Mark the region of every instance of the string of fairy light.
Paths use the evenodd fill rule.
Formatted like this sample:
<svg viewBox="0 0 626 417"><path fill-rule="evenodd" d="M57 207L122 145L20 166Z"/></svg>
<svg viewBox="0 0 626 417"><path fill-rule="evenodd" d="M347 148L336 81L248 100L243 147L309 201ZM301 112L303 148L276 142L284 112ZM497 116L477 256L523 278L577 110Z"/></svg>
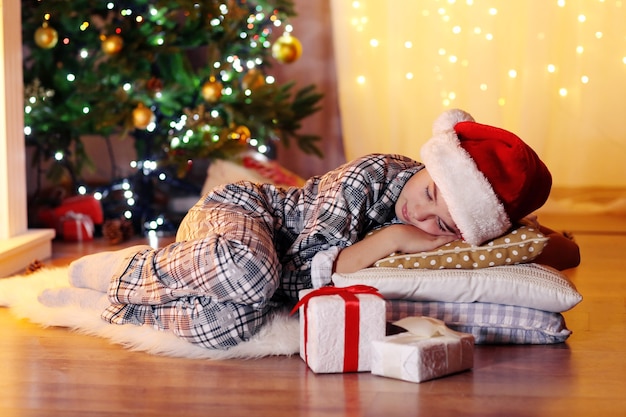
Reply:
<svg viewBox="0 0 626 417"><path fill-rule="evenodd" d="M174 150L187 144L196 137L209 135L214 142L221 141L220 126L211 125L211 121L220 118L220 111L212 107L222 99L227 99L235 92L231 83L243 75L242 84L244 96L250 97L258 85L275 83L274 77L258 70L263 64L264 51L248 59L232 54L213 61L214 74L202 86L201 94L205 103L193 109L181 109L181 114L169 122L169 147ZM261 5L257 5L246 18L246 25L240 28L239 37L251 51L268 50L278 62L289 63L298 59L301 53L301 46L297 38L292 35L293 27L281 19L277 9L267 13ZM139 8L132 6L120 7L118 3L111 1L105 7L116 15L109 15L107 19L134 19L137 24L149 21L157 25L163 24L165 13L152 4ZM163 93L158 89L154 89L153 104L149 105L140 102L132 111L132 123L136 129L150 133L158 128L155 115ZM68 45L75 40L65 36L60 36L52 25L52 13L45 13L41 26L34 34L35 42L40 48L53 49L57 44ZM113 184L105 191L94 191L95 199L103 199L108 191L121 191L129 208L122 215L129 220L133 217L133 208L137 203L137 196L130 181L124 179ZM122 28L117 25L110 34L100 34L100 49L106 55L117 55L124 47ZM54 92L36 83L26 87L25 113L30 114L40 101L45 101L54 96ZM228 140L243 141L260 153L267 153L267 147L250 133L246 126L240 125L233 129L227 136ZM168 179L165 171L159 171L159 161L147 159L131 161L130 167L146 176L156 175L159 180L164 181ZM219 15L214 16L209 22L212 27L220 27L230 11L227 2L219 5ZM103 22L95 21L90 18L79 23L80 33L103 26ZM152 46L163 46L166 42L165 33L156 33L147 39ZM159 217L144 225L148 231L155 230L163 224L163 218ZM95 49L82 48L79 52L79 57L84 60L99 52ZM267 25L268 20L273 28L282 29L283 35L274 41L270 41L271 29ZM130 96L136 86L131 82L126 82L120 86ZM77 81L77 74L69 72L64 77L70 84ZM64 149L54 153L54 158L60 162L66 157ZM90 188L81 184L76 192L83 194L90 193ZM32 126L24 125L24 135L31 135L34 130ZM81 111L87 115L93 110L86 104Z"/></svg>
<svg viewBox="0 0 626 417"><path fill-rule="evenodd" d="M412 2L413 10L417 16L440 21L443 27L449 28L450 35L468 38L478 37L487 42L495 41L504 34L484 28L480 19L473 21L470 25L457 23L460 11L459 6L464 6L482 10L484 18L497 19L501 11L498 2L483 2L472 0L447 0L431 2ZM355 32L363 34L359 39L359 50L375 50L383 46L390 47L390 42L401 44L406 52L415 56L423 56L424 51L416 53L412 39L393 36L376 35L377 27L372 26L372 1L352 1L349 22ZM607 34L595 19L592 26L589 14L581 10L578 14L574 13L572 17L579 26L576 30L586 35L580 36L571 52L581 58L593 46L592 41L601 42ZM440 58L440 65L435 66L432 73L434 81L443 81L446 75L446 68L458 75L459 71L476 63L454 50L454 42L451 40L449 47L442 46L435 51ZM624 5L621 0L598 0L586 2L569 2L565 0L556 0L552 2L541 2L541 8L556 7L560 9L589 8L595 5L614 7L616 11L622 10ZM569 84L571 79L562 79L554 93L561 97L568 97L572 90L589 85L597 75L582 71L576 74L576 85ZM450 90L441 90L441 102L444 107L450 107L458 97L457 92ZM365 86L370 78L364 67L355 67L360 73L353 74L353 83ZM556 75L562 69L558 62L546 62L542 70L549 74ZM510 66L504 74L511 80L519 79L522 69ZM425 76L407 68L403 75L408 81ZM626 56L620 54L620 50L613 51L614 57L613 62L626 64ZM486 92L494 87L488 82L481 82L476 86L480 92ZM499 106L505 106L508 98L501 96L496 98ZM547 34L539 32L535 34L537 41L545 40ZM433 44L446 44L445 39L437 38ZM608 8L601 13L611 13ZM419 31L414 31L413 35L418 36ZM373 56L364 52L363 56ZM403 9L410 6L403 4Z"/></svg>

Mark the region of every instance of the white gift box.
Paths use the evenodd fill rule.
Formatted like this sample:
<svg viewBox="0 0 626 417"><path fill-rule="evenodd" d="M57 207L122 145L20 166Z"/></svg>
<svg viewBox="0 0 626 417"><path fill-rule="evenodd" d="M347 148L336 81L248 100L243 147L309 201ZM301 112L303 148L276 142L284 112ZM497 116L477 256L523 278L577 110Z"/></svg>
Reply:
<svg viewBox="0 0 626 417"><path fill-rule="evenodd" d="M315 290L304 290L300 292L300 302L297 307L300 315L300 355L312 371L319 373L334 373L371 371L371 342L385 338L386 326L386 311L385 300L380 296L375 288L361 285L342 288L326 287Z"/></svg>
<svg viewBox="0 0 626 417"><path fill-rule="evenodd" d="M470 334L457 332L446 327L443 321L428 317L409 317L393 323L409 331L407 332L389 336L381 340L372 342L372 359L371 370L372 374L418 383L473 368L474 337Z"/></svg>

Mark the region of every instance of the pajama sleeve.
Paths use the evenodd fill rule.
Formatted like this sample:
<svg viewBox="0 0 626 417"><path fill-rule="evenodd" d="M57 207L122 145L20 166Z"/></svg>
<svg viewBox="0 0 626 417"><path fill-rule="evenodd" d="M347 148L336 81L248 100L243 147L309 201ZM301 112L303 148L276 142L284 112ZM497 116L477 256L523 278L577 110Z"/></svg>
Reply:
<svg viewBox="0 0 626 417"><path fill-rule="evenodd" d="M353 244L362 239L369 230L391 221L395 215L394 206L399 194L407 180L423 166L415 161L403 157L391 155L368 155L312 181L308 181L298 199L301 229L289 251L290 261L284 263L282 288L293 298L300 289L327 285L331 280L333 264L340 250ZM287 213L287 218L295 218Z"/></svg>

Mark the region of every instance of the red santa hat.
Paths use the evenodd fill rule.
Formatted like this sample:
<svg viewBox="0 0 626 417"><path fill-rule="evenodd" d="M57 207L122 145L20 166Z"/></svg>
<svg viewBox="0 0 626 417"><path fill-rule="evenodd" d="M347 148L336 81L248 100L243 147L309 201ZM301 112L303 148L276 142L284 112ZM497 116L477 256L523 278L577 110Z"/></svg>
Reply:
<svg viewBox="0 0 626 417"><path fill-rule="evenodd" d="M478 245L503 234L515 223L543 205L547 199L550 192L552 181L550 172L534 151L516 135L503 129L476 123L470 114L457 109L444 112L433 124L433 137L421 148L421 159L448 206L450 213L464 240L471 244Z"/></svg>

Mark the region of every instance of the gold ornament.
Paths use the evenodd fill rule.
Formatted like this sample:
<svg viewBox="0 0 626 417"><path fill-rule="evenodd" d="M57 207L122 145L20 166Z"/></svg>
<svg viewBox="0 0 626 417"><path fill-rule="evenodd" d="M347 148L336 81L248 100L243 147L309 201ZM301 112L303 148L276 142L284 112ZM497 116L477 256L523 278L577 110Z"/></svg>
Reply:
<svg viewBox="0 0 626 417"><path fill-rule="evenodd" d="M242 87L247 90L248 89L253 90L262 86L265 84L265 78L262 72L256 68L252 68L243 76L242 81Z"/></svg>
<svg viewBox="0 0 626 417"><path fill-rule="evenodd" d="M239 125L241 126L238 126L232 131L228 134L229 139L236 140L243 142L247 142L250 138L251 137L251 133L248 127L244 125Z"/></svg>
<svg viewBox="0 0 626 417"><path fill-rule="evenodd" d="M288 34L284 34L276 40L276 41L272 46L272 56L281 63L291 63L299 59L302 53L302 46L299 40L295 36Z"/></svg>
<svg viewBox="0 0 626 417"><path fill-rule="evenodd" d="M154 116L153 112L142 103L139 103L136 108L132 112L132 119L134 127L141 130L146 129L149 124L154 120Z"/></svg>
<svg viewBox="0 0 626 417"><path fill-rule="evenodd" d="M45 23L35 31L34 38L35 43L41 48L46 49L50 49L57 45L58 39L58 32L53 28L49 27L47 23Z"/></svg>
<svg viewBox="0 0 626 417"><path fill-rule="evenodd" d="M102 51L108 55L114 55L118 53L122 50L123 46L123 40L121 36L113 34L108 36L101 36L101 41L102 41L101 45Z"/></svg>
<svg viewBox="0 0 626 417"><path fill-rule="evenodd" d="M202 97L203 95L204 100L210 103L214 103L218 101L222 94L223 85L213 77L209 77L211 78L203 84L201 91Z"/></svg>

